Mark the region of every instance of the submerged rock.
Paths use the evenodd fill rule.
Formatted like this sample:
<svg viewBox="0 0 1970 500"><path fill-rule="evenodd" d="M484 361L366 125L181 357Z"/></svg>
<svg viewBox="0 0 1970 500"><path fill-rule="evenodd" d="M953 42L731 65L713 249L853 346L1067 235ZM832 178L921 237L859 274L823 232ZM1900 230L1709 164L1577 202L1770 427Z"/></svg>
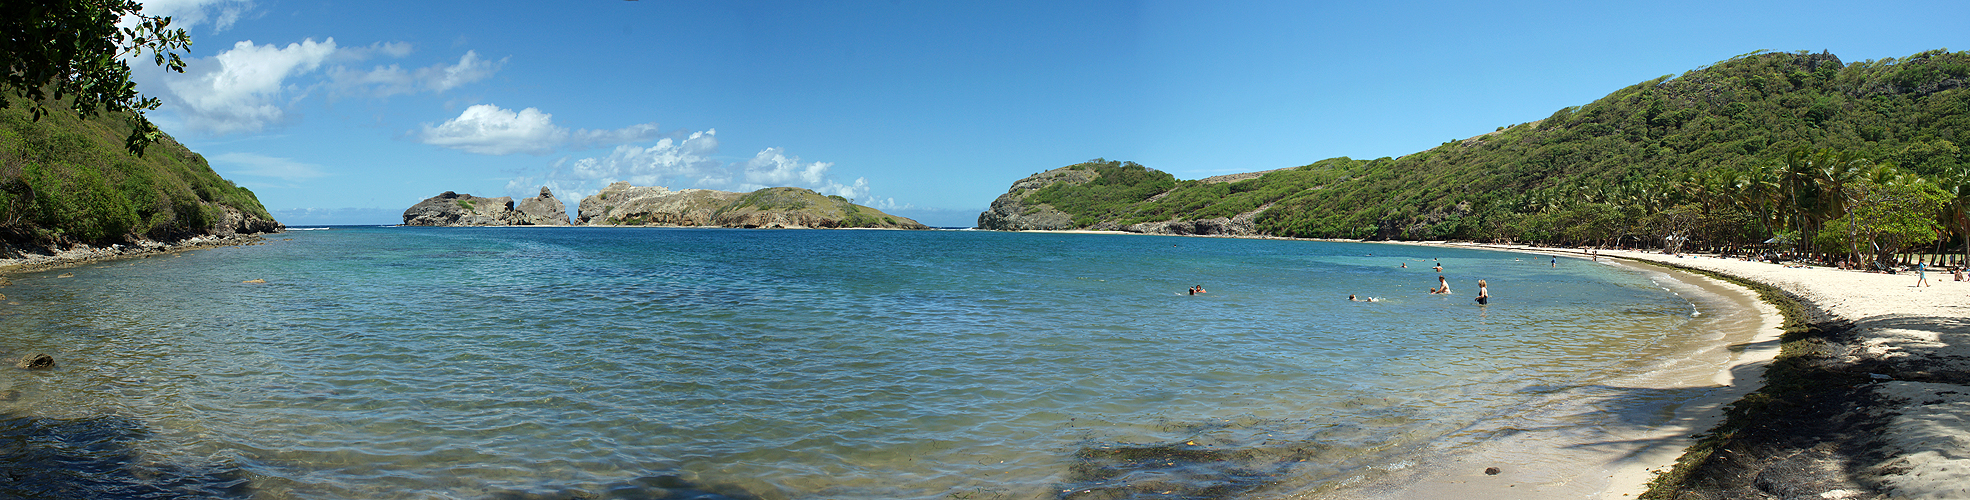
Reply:
<svg viewBox="0 0 1970 500"><path fill-rule="evenodd" d="M20 361L15 365L19 368L29 370L35 370L52 368L54 365L54 361L52 357L43 353L35 353L22 357Z"/></svg>

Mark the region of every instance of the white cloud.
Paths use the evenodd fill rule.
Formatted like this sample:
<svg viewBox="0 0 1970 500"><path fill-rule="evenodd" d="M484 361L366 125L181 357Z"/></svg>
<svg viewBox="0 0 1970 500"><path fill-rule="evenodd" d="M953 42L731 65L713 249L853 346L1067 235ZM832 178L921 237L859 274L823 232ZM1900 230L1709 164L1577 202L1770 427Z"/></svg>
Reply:
<svg viewBox="0 0 1970 500"><path fill-rule="evenodd" d="M834 179L831 162L805 162L779 148L766 148L747 161L729 163L716 159L718 144L715 129L682 136L665 137L652 146L619 145L605 156L555 161L543 175L517 177L508 182L507 193L514 196L533 196L541 185L548 186L564 199L578 199L598 192L600 188L614 182L625 181L638 186L663 186L675 189L696 188L742 191L784 186L807 188L823 194L836 195L878 208L898 206L893 199L881 200L870 197L870 184L864 177L845 184Z"/></svg>
<svg viewBox="0 0 1970 500"><path fill-rule="evenodd" d="M517 153L545 154L562 147L588 147L599 144L636 142L660 135L656 123L641 124L615 130L571 130L552 124L551 115L531 107L516 111L504 109L492 104L481 104L468 107L460 116L435 126L426 124L418 135L424 143L480 154L501 155ZM621 145L613 156L625 155L624 149L639 149ZM669 144L670 139L665 139L659 148ZM710 139L714 148L716 139Z"/></svg>
<svg viewBox="0 0 1970 500"><path fill-rule="evenodd" d="M305 94L305 89L285 83L289 78L314 71L336 50L335 41L331 38L318 43L311 39L281 47L255 44L251 41L242 41L213 57L189 65L185 75L166 74L164 80L174 99L183 108L187 125L209 132L220 133L263 130L268 125L283 120L283 106L277 104L284 95Z"/></svg>
<svg viewBox="0 0 1970 500"><path fill-rule="evenodd" d="M377 66L367 71L338 66L329 70L330 79L338 89L354 92L371 93L378 97L412 93L420 91L443 92L467 84L488 78L502 66L507 59L492 61L480 58L475 51L467 51L456 64L440 64L408 71L398 65ZM399 47L385 45L376 50L388 54Z"/></svg>
<svg viewBox="0 0 1970 500"><path fill-rule="evenodd" d="M354 47L341 47L331 60L338 63L357 62L381 55L396 58L401 58L409 55L414 49L411 43L400 41L392 42L374 42L368 46Z"/></svg>
<svg viewBox="0 0 1970 500"><path fill-rule="evenodd" d="M223 165L231 165L235 167L225 169L228 175L240 175L276 178L293 182L323 177L329 175L315 165L297 162L287 158L272 157L253 153L240 153L236 152L216 155L212 157L213 162Z"/></svg>
<svg viewBox="0 0 1970 500"><path fill-rule="evenodd" d="M341 64L383 56L399 58L410 55L413 49L408 42L377 42L366 46L340 47L332 37L320 42L310 39L283 46L242 41L212 57L187 60L186 74L170 73L147 64L138 65L137 78L148 85L160 81L167 91L159 94L186 127L212 134L259 132L287 120L289 108L317 88L326 87L344 92L382 97L419 92L439 93L488 78L498 71L508 59L488 60L469 50L455 62L408 70L394 64L367 70L351 69ZM586 141L593 135L616 142L623 138L646 138L650 136L618 131L580 131L579 139Z"/></svg>
<svg viewBox="0 0 1970 500"><path fill-rule="evenodd" d="M756 154L754 158L746 162L743 169L746 182L740 185L740 189L748 191L769 187L786 186L805 187L827 195L837 195L854 200L860 200L868 195L869 190L866 178L859 178L851 184L845 185L834 181L828 172L834 164L826 162L801 163L799 158L786 156L782 148L769 148Z"/></svg>
<svg viewBox="0 0 1970 500"><path fill-rule="evenodd" d="M142 2L143 7L141 12L146 15L172 18L171 28L180 28L189 29L209 21L213 23L215 30L226 30L240 19L253 4L251 0L148 0ZM134 25L133 18L126 17L119 24L126 27Z"/></svg>
<svg viewBox="0 0 1970 500"><path fill-rule="evenodd" d="M459 86L488 78L506 62L505 57L498 61L488 61L479 58L475 51L468 50L460 59L457 64L448 66L440 65L420 70L420 80L426 82L425 86L435 91L442 92Z"/></svg>

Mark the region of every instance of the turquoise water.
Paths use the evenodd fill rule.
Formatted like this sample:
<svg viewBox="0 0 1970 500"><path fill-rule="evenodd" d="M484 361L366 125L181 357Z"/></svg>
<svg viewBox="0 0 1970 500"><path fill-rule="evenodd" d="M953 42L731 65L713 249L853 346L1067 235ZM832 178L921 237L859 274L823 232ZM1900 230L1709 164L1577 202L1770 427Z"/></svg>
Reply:
<svg viewBox="0 0 1970 500"><path fill-rule="evenodd" d="M48 351L60 365L50 372L5 371L0 385L0 471L21 480L0 484L0 493L57 498L120 498L179 495L249 498L1140 498L1260 496L1321 489L1402 460L1420 448L1453 449L1478 425L1555 393L1649 368L1668 345L1706 336L1692 300L1666 290L1661 273L1581 261L1475 250L1347 243L1034 233L679 229L383 227L288 232L265 243L13 276L0 312L0 358ZM1660 394L1607 395L1608 410L1660 404ZM1456 295L1428 295L1439 259ZM1481 308L1472 302L1476 279L1488 279L1494 301ZM1348 302L1348 294L1386 298L1379 303ZM1618 425L1586 418L1565 425Z"/></svg>

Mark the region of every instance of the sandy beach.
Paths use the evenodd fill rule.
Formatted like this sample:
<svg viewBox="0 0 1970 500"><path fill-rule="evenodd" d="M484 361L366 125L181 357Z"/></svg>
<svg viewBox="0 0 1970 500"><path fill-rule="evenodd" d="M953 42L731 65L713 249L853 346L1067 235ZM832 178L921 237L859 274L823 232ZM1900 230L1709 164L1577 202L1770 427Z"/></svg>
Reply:
<svg viewBox="0 0 1970 500"><path fill-rule="evenodd" d="M1928 272L1928 286L1917 287L1915 273L1879 274L1820 267L1799 267L1701 255L1679 256L1637 251L1599 251L1600 256L1656 262L1720 273L1778 287L1803 302L1818 324L1839 326L1844 332L1826 355L1828 362L1866 372L1856 391L1871 400L1846 405L1852 417L1880 428L1869 436L1835 436L1854 443L1847 452L1801 453L1794 457L1764 457L1755 463L1775 463L1774 468L1817 470L1818 474L1760 474L1748 481L1775 498L1874 498L1872 488L1891 498L1970 498L1970 386L1970 304L1970 282L1955 282L1949 274ZM1614 482L1600 498L1634 498L1655 472L1673 464L1673 455L1653 453L1617 464ZM1585 257L1581 250L1488 245L1454 245ZM1739 371L1744 390L1756 389L1761 371ZM1722 416L1713 414L1693 422L1701 433ZM1838 447L1828 437L1829 443L1813 449ZM1746 362L1762 367L1764 363L1747 357Z"/></svg>

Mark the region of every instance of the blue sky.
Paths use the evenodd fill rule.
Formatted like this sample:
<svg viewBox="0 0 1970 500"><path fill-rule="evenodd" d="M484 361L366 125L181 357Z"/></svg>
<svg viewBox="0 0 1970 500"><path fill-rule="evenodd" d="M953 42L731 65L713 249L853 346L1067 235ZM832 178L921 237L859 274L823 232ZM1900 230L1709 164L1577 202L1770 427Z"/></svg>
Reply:
<svg viewBox="0 0 1970 500"><path fill-rule="evenodd" d="M1962 2L1138 2L700 2L692 1L478 2L153 0L145 10L173 16L195 39L185 75L139 68L139 89L166 102L150 116L167 132L204 155L221 174L252 190L286 224L393 224L411 204L448 190L482 196L531 196L546 184L570 207L610 182L740 191L783 184L837 194L936 226L969 226L989 203L1022 176L1095 158L1135 161L1185 179L1303 165L1325 158L1399 156L1590 102L1619 88L1762 49L1830 51L1848 62L1910 55L1935 48L1970 48Z"/></svg>

